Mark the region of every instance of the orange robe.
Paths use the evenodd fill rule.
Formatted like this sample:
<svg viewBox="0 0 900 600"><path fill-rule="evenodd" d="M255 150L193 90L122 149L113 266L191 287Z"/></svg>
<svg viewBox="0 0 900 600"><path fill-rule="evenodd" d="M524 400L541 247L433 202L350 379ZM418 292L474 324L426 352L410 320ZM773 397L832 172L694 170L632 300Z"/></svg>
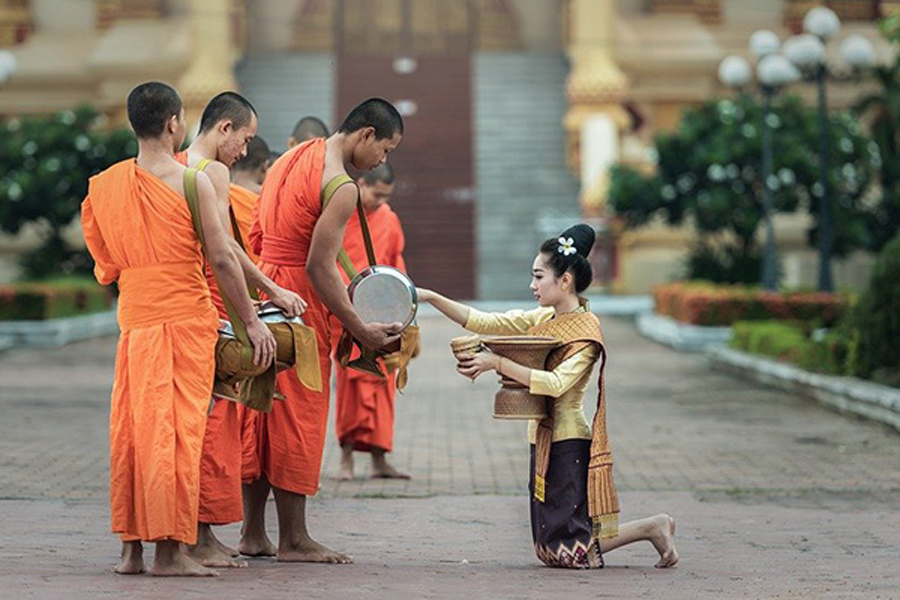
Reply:
<svg viewBox="0 0 900 600"><path fill-rule="evenodd" d="M195 544L198 515L200 458L214 372L214 350L218 320L203 273L201 251L185 199L152 174L138 167L133 159L118 163L91 179L88 194L82 206L82 223L86 243L95 261L95 276L101 284L119 283L118 323L120 328L110 415L110 488L112 529L125 541L173 540Z"/></svg>
<svg viewBox="0 0 900 600"><path fill-rule="evenodd" d="M371 451L372 447L391 452L393 444L394 404L396 392L396 373L388 374L386 380L354 369L344 369L336 366L336 434L341 445L352 445L356 451ZM406 273L405 263L402 254L405 242L399 218L386 203L367 215L374 250L377 263L394 267ZM348 224L344 242L344 248L358 271L369 266L358 216L355 212ZM341 324L333 318L333 329L339 337ZM360 352L355 348L352 358L356 358ZM387 372L383 362L379 359L383 371Z"/></svg>
<svg viewBox="0 0 900 600"><path fill-rule="evenodd" d="M302 320L316 332L322 381L330 381L331 314L315 293L305 268L313 230L321 214L322 174L325 162L325 139L314 139L288 150L269 169L262 189L250 235L251 248L260 255L260 269L276 283L299 294L309 304ZM327 426L329 391L327 384L321 392L314 392L302 386L292 368L279 373L277 385L285 400L275 402L272 412L259 415L258 440L258 472L265 475L273 486L301 495L314 495L317 491Z"/></svg>
<svg viewBox="0 0 900 600"><path fill-rule="evenodd" d="M199 522L221 525L237 522L243 519L241 488L243 460L243 446L245 442L245 432L255 425L253 411L234 401L216 398L208 418L204 437L200 471L200 489ZM249 217L256 199L256 194L231 183L229 191L229 202L233 208L242 238L246 240L250 227ZM227 320L228 316L211 267L207 262L205 272L213 303L221 319ZM176 160L187 165L187 150L176 154Z"/></svg>

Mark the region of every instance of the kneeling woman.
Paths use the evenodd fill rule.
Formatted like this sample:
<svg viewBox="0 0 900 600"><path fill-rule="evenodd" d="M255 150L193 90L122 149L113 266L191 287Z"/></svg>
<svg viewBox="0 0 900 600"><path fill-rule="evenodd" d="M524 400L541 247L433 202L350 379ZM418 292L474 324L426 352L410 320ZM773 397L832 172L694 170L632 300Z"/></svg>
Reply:
<svg viewBox="0 0 900 600"><path fill-rule="evenodd" d="M587 257L594 243L594 230L583 223L567 230L558 238L545 241L534 261L531 289L541 307L530 311L515 310L505 313L485 313L459 303L430 290L418 289L419 301L426 302L468 330L479 334L552 336L562 342L547 358L547 370L532 369L486 351L475 354L459 363L458 372L473 379L490 370L528 386L531 393L551 397L549 418L530 422L531 462L530 490L532 535L538 559L551 567L596 568L604 566L602 554L638 540L650 541L661 556L655 567L673 567L679 559L674 544L675 520L664 514L618 525L618 500L612 477L612 462L606 430L603 371L606 355L599 322L580 295L592 283L592 272ZM594 367L599 364L600 375L598 404L592 427L587 423L582 404Z"/></svg>

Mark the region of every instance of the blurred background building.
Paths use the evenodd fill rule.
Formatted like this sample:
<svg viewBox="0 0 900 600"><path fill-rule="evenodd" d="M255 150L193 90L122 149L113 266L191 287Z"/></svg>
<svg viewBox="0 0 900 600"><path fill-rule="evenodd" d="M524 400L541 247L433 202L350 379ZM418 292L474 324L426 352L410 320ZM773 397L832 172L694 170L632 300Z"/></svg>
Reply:
<svg viewBox="0 0 900 600"><path fill-rule="evenodd" d="M392 100L406 117L406 136L391 160L399 176L394 205L406 229L408 266L415 281L461 298L527 298L531 259L539 243L577 220L587 219L601 232L594 258L601 291L637 294L678 275L692 232L658 226L624 232L607 210L608 168L616 162L652 169L652 135L675 126L683 109L724 93L717 79L717 65L728 54L746 54L749 34L763 26L785 37L799 30L803 14L818 2L789 0L0 0L0 46L13 50L18 68L0 90L0 116L45 113L90 103L115 123L124 121L124 98L133 85L152 78L167 81L180 90L194 126L207 99L223 89L237 89L247 96L260 112L260 135L274 148L282 151L296 121L307 114L321 117L332 129L355 103L374 94ZM806 215L780 215L776 225L784 285L815 285L816 255L805 243ZM845 23L840 36L862 33L877 43L874 21L900 4L883 0L826 1ZM867 256L855 255L836 265L838 285L861 285L865 280ZM1 278L13 277L14 253L29 243L28 235L0 238ZM863 91L858 84L832 87L831 106L847 106Z"/></svg>

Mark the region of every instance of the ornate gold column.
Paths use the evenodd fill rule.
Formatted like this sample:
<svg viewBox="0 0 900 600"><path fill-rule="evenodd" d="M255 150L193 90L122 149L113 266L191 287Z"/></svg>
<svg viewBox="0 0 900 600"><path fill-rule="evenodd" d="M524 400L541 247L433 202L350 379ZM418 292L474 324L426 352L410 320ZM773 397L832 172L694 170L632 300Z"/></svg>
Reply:
<svg viewBox="0 0 900 600"><path fill-rule="evenodd" d="M233 34L232 21L233 8L231 0L188 0L187 6L193 43L190 65L176 86L184 102L189 123L193 125L197 123L207 102L219 92L237 89L233 66L241 54Z"/></svg>
<svg viewBox="0 0 900 600"><path fill-rule="evenodd" d="M567 137L567 163L573 172L582 176L581 203L585 217L600 216L605 200L608 176L604 168L595 173L586 173L582 166L583 134L609 132L610 124L614 127L613 138L620 138L622 130L630 124L630 117L621 105L629 88L627 78L615 62L613 52L613 27L615 16L614 0L568 0L566 18L568 54L571 62L571 68L567 83L568 110L564 120ZM609 152L616 152L618 139L597 142L610 144Z"/></svg>

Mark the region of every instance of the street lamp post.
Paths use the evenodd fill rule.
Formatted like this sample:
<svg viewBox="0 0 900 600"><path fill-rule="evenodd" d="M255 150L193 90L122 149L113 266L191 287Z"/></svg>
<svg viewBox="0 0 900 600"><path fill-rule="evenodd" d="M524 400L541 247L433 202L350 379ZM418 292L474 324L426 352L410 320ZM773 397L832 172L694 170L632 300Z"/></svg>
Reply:
<svg viewBox="0 0 900 600"><path fill-rule="evenodd" d="M774 97L782 87L799 79L799 73L792 63L779 53L780 41L775 33L767 30L759 30L752 35L749 42L750 51L759 59L757 66L757 78L763 98L762 127L762 211L765 234L761 283L766 290L773 291L777 290L777 263L775 245L773 220L774 204L774 189L771 181L773 169L772 116L772 102ZM751 81L751 71L747 62L740 56L728 56L719 65L719 79L726 87L741 89Z"/></svg>
<svg viewBox="0 0 900 600"><path fill-rule="evenodd" d="M816 83L818 104L820 179L818 246L820 257L818 279L818 290L823 291L833 291L832 259L834 239L832 205L828 175L829 165L828 124L826 82L830 74L826 58L825 43L840 31L841 23L839 17L829 7L814 7L806 13L803 22L804 34L794 36L785 42L784 52L788 59ZM874 53L870 42L863 36L856 34L847 37L841 45L841 53L845 61L855 69L871 66L874 61Z"/></svg>

